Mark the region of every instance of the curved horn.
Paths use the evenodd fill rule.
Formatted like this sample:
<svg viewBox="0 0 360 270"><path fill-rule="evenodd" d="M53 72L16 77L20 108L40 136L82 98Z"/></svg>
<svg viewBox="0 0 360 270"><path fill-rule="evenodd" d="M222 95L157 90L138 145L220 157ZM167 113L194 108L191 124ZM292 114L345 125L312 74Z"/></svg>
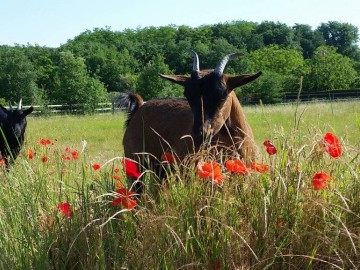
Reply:
<svg viewBox="0 0 360 270"><path fill-rule="evenodd" d="M200 71L199 64L199 58L196 52L190 49L191 53L192 51L193 61L193 66L192 71L200 72L198 71Z"/></svg>
<svg viewBox="0 0 360 270"><path fill-rule="evenodd" d="M214 70L214 73L218 74L220 76L222 75L225 68L229 60L235 59L236 58L242 55L241 53L231 53L233 54L229 54L222 58L222 59L219 63Z"/></svg>
<svg viewBox="0 0 360 270"><path fill-rule="evenodd" d="M12 105L10 100L8 103L9 103L9 110L12 111L13 111Z"/></svg>
<svg viewBox="0 0 360 270"><path fill-rule="evenodd" d="M18 104L18 108L16 109L21 110L22 108L22 100L21 98Z"/></svg>

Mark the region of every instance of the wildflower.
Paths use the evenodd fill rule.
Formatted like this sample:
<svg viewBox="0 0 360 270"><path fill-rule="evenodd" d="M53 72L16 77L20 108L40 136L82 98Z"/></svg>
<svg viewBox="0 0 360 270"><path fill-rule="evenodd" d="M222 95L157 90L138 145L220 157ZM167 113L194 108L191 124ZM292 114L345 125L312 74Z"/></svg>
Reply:
<svg viewBox="0 0 360 270"><path fill-rule="evenodd" d="M117 206L117 205L121 204L123 208L125 208L131 210L135 207L137 203L135 199L133 199L131 198L135 196L135 193L128 191L126 188L122 187L116 190L116 198L112 203L113 206Z"/></svg>
<svg viewBox="0 0 360 270"><path fill-rule="evenodd" d="M126 159L124 161L123 159L123 164L125 171L126 175L129 177L134 177L138 178L141 174L138 170L138 167L136 163L130 160Z"/></svg>
<svg viewBox="0 0 360 270"><path fill-rule="evenodd" d="M42 139L44 138L40 139L40 144L44 146L50 145L51 143L50 139Z"/></svg>
<svg viewBox="0 0 360 270"><path fill-rule="evenodd" d="M208 178L212 179L215 184L221 184L225 179L225 177L222 173L222 171L220 165L216 162L209 162L203 163L205 162L199 162L197 166L198 173L199 177L204 179Z"/></svg>
<svg viewBox="0 0 360 270"><path fill-rule="evenodd" d="M164 153L161 157L161 161L164 161L170 163L168 164L172 164L174 163L176 159L174 155L170 152L168 152Z"/></svg>
<svg viewBox="0 0 360 270"><path fill-rule="evenodd" d="M6 162L4 158L0 158L0 167L5 167L6 166Z"/></svg>
<svg viewBox="0 0 360 270"><path fill-rule="evenodd" d="M267 140L263 142L263 145L266 146L267 150L266 148L268 154L271 155L273 155L277 153L277 150L275 146L270 140Z"/></svg>
<svg viewBox="0 0 360 270"><path fill-rule="evenodd" d="M119 181L123 179L123 177L118 175L114 175L112 176L114 180L118 180Z"/></svg>
<svg viewBox="0 0 360 270"><path fill-rule="evenodd" d="M42 158L42 162L45 163L50 159L46 156L43 156Z"/></svg>
<svg viewBox="0 0 360 270"><path fill-rule="evenodd" d="M58 203L58 208L64 216L68 216L66 217L71 218L72 214L72 209L71 205L67 202L63 203Z"/></svg>
<svg viewBox="0 0 360 270"><path fill-rule="evenodd" d="M71 158L71 157L65 154L62 154L61 156L63 160L70 160Z"/></svg>
<svg viewBox="0 0 360 270"><path fill-rule="evenodd" d="M251 165L251 169L256 170L258 172L263 173L269 170L269 166L267 165L255 162L252 162Z"/></svg>
<svg viewBox="0 0 360 270"><path fill-rule="evenodd" d="M74 151L71 151L72 158L75 160L77 160L79 155L79 152L76 150L72 150Z"/></svg>
<svg viewBox="0 0 360 270"><path fill-rule="evenodd" d="M332 177L325 173L317 173L313 176L312 181L312 183L314 187L315 190L325 189L328 185L328 181L332 179Z"/></svg>
<svg viewBox="0 0 360 270"><path fill-rule="evenodd" d="M244 175L245 174L249 171L248 170L245 164L241 160L235 159L237 160L227 160L225 164L226 168L227 171L231 173L235 173Z"/></svg>
<svg viewBox="0 0 360 270"><path fill-rule="evenodd" d="M120 171L120 169L119 168L115 168L114 171L114 173L119 173Z"/></svg>
<svg viewBox="0 0 360 270"><path fill-rule="evenodd" d="M95 171L100 169L101 167L101 165L97 163L93 163L92 166L92 167Z"/></svg>
<svg viewBox="0 0 360 270"><path fill-rule="evenodd" d="M329 132L325 134L323 142L326 152L327 152L334 158L338 158L342 153L342 147L340 143L338 138L334 134Z"/></svg>
<svg viewBox="0 0 360 270"><path fill-rule="evenodd" d="M34 157L34 150L32 149L28 149L28 157L29 159L33 159Z"/></svg>

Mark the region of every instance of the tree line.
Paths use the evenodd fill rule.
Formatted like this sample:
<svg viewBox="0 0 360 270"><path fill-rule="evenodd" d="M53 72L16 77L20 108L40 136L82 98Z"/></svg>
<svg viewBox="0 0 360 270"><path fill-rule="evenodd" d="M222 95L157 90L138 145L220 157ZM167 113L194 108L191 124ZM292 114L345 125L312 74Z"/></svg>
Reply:
<svg viewBox="0 0 360 270"><path fill-rule="evenodd" d="M226 73L233 74L256 72L262 70L263 74L259 79L243 88L235 90L241 98L261 99L265 103L273 103L279 101L285 93L298 91L300 87L305 91L318 91L355 88L360 88L360 50L357 42L359 38L358 28L351 24L332 21L321 23L314 31L310 25L298 24L291 26L278 22L265 21L261 23L241 21L195 27L170 25L162 27L149 27L119 31L113 31L109 28L97 28L85 31L57 48L44 47L33 45L0 46L0 102L16 101L22 98L25 104L84 104L89 111L93 110L96 104L113 98L116 93L126 91L136 91L146 99L165 96L170 97L182 97L182 87L166 82L157 74L188 74L191 70L192 62L190 48L196 51L200 58L200 69L214 68L219 60L225 55L234 52L241 52L243 56L235 61L231 61L226 68Z"/></svg>

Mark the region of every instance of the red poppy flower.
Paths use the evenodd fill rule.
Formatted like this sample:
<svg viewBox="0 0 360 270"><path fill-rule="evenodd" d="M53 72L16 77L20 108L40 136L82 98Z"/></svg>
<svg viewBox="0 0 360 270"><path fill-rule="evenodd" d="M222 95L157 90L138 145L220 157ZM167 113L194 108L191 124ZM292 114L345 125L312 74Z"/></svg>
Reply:
<svg viewBox="0 0 360 270"><path fill-rule="evenodd" d="M326 133L324 137L324 141L323 141L326 152L327 152L334 158L338 158L342 153L342 147L338 138L334 134L329 132L330 133Z"/></svg>
<svg viewBox="0 0 360 270"><path fill-rule="evenodd" d="M50 159L46 156L43 156L42 158L42 162L45 163Z"/></svg>
<svg viewBox="0 0 360 270"><path fill-rule="evenodd" d="M63 160L70 160L71 158L71 157L65 154L62 154L61 156Z"/></svg>
<svg viewBox="0 0 360 270"><path fill-rule="evenodd" d="M267 147L275 146L273 144L270 140L267 140L263 142L263 145Z"/></svg>
<svg viewBox="0 0 360 270"><path fill-rule="evenodd" d="M266 149L268 154L271 155L273 155L277 153L277 150L275 146L270 140L267 140L263 142L263 145L267 147L267 149Z"/></svg>
<svg viewBox="0 0 360 270"><path fill-rule="evenodd" d="M269 170L269 165L267 165L255 162L252 162L251 165L251 169L256 170L258 172L263 173Z"/></svg>
<svg viewBox="0 0 360 270"><path fill-rule="evenodd" d="M0 158L0 167L5 167L6 166L6 162L4 158Z"/></svg>
<svg viewBox="0 0 360 270"><path fill-rule="evenodd" d="M199 162L197 166L198 173L199 177L204 179L207 178L212 179L215 184L221 184L225 179L225 177L222 173L222 171L220 165L216 162L209 162L203 163L205 162Z"/></svg>
<svg viewBox="0 0 360 270"><path fill-rule="evenodd" d="M227 172L233 173L242 174L242 175L247 173L248 171L247 167L246 167L245 163L240 160L227 160L225 164Z"/></svg>
<svg viewBox="0 0 360 270"><path fill-rule="evenodd" d="M119 168L115 168L114 171L114 173L119 173L120 171L120 169Z"/></svg>
<svg viewBox="0 0 360 270"><path fill-rule="evenodd" d="M33 159L34 157L34 150L32 149L28 149L28 157L29 159Z"/></svg>
<svg viewBox="0 0 360 270"><path fill-rule="evenodd" d="M76 150L72 150L74 151L71 151L72 158L75 160L77 160L79 156L79 152Z"/></svg>
<svg viewBox="0 0 360 270"><path fill-rule="evenodd" d="M168 152L164 153L161 157L161 161L165 161L169 163L169 164L173 164L174 163L176 159L174 155L170 152Z"/></svg>
<svg viewBox="0 0 360 270"><path fill-rule="evenodd" d="M130 160L126 159L124 161L123 159L123 164L125 171L126 175L129 177L134 177L138 178L141 174L138 170L138 165L134 162Z"/></svg>
<svg viewBox="0 0 360 270"><path fill-rule="evenodd" d="M112 176L114 180L118 180L119 181L123 179L123 177L118 175L114 175Z"/></svg>
<svg viewBox="0 0 360 270"><path fill-rule="evenodd" d="M100 169L101 167L101 165L97 163L93 163L92 166L92 167L95 171Z"/></svg>
<svg viewBox="0 0 360 270"><path fill-rule="evenodd" d="M58 203L58 208L65 217L66 215L69 219L72 215L72 209L71 205L67 202L63 203Z"/></svg>
<svg viewBox="0 0 360 270"><path fill-rule="evenodd" d="M44 138L40 139L40 144L44 146L51 144L51 141L48 139L42 139Z"/></svg>
<svg viewBox="0 0 360 270"><path fill-rule="evenodd" d="M325 173L317 173L313 176L312 181L312 183L314 187L315 190L325 189L328 185L328 181L332 179L332 177Z"/></svg>
<svg viewBox="0 0 360 270"><path fill-rule="evenodd" d="M135 207L137 203L135 199L131 199L135 196L135 193L129 191L123 187L122 187L116 190L116 199L113 200L112 205L115 206L119 205L120 204L125 208L131 210Z"/></svg>

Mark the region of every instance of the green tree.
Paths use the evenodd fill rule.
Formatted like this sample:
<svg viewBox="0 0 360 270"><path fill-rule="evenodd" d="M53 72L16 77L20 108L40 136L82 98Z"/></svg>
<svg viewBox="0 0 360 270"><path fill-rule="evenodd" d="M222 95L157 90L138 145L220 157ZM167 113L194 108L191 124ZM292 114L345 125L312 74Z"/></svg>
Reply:
<svg viewBox="0 0 360 270"><path fill-rule="evenodd" d="M290 27L285 24L278 22L265 21L260 24L256 28L253 33L256 34L261 35L263 38L263 42L265 46L276 44L284 47L296 48L300 45L295 42L294 33L294 32Z"/></svg>
<svg viewBox="0 0 360 270"><path fill-rule="evenodd" d="M318 91L338 89L349 89L356 79L357 73L353 66L353 62L351 59L336 52L336 48L327 46L320 46L316 51L313 57L309 59L307 63L310 69L310 73L304 77L304 89L311 91Z"/></svg>
<svg viewBox="0 0 360 270"><path fill-rule="evenodd" d="M313 31L311 27L311 26L303 24L295 24L293 27L294 32L295 36L295 40L300 44L304 58L307 59L313 56L314 52L315 52L316 48L322 45L325 45L325 41L322 35L319 31Z"/></svg>
<svg viewBox="0 0 360 270"><path fill-rule="evenodd" d="M56 70L57 60L59 56L59 53L57 49L49 48L45 47L41 47L37 45L33 46L29 45L23 48L24 53L25 53L33 65L36 72L36 78L37 76L36 82L38 89L39 87L40 94L42 98L42 102L48 102L48 96L49 92L53 90L55 86Z"/></svg>
<svg viewBox="0 0 360 270"><path fill-rule="evenodd" d="M260 70L273 72L278 73L284 75L290 75L299 76L299 77L308 73L308 69L306 67L305 62L302 55L298 50L292 49L283 49L277 45L272 45L266 47L262 49L251 52L249 56L250 64L250 68L253 70Z"/></svg>
<svg viewBox="0 0 360 270"><path fill-rule="evenodd" d="M210 26L212 30L214 39L225 38L228 42L228 43L238 48L246 48L253 35L252 32L256 29L257 25L256 23L243 21L235 21L230 23L223 23L217 24ZM255 47L257 46L252 46Z"/></svg>
<svg viewBox="0 0 360 270"><path fill-rule="evenodd" d="M356 42L359 40L359 31L357 27L353 25L348 23L343 23L334 21L330 21L326 23L322 23L317 29L322 34L327 46L332 46L337 48L338 53L342 54L358 61L360 61L360 50Z"/></svg>
<svg viewBox="0 0 360 270"><path fill-rule="evenodd" d="M97 78L91 77L88 75L84 59L80 57L75 57L70 51L60 52L60 58L57 75L58 79L58 84L57 91L53 93L52 100L57 103L66 104L83 104L90 108L94 108L95 104L106 100L106 90L104 86Z"/></svg>
<svg viewBox="0 0 360 270"><path fill-rule="evenodd" d="M39 92L35 82L37 78L35 70L32 64L23 51L20 47L0 46L0 98L4 98L8 101L17 102L22 98L25 103L33 103L38 101L39 97Z"/></svg>
<svg viewBox="0 0 360 270"><path fill-rule="evenodd" d="M145 66L143 70L140 74L137 81L137 92L146 100L148 100L157 97L177 97L182 96L183 89L179 86L167 82L158 75L161 74L170 74L171 72L168 67L164 62L163 56L158 55Z"/></svg>
<svg viewBox="0 0 360 270"><path fill-rule="evenodd" d="M271 72L265 72L261 77L251 83L244 86L239 90L236 91L243 103L257 103L261 100L265 104L280 102L284 92L284 85L286 78L286 76L281 75L277 73Z"/></svg>

